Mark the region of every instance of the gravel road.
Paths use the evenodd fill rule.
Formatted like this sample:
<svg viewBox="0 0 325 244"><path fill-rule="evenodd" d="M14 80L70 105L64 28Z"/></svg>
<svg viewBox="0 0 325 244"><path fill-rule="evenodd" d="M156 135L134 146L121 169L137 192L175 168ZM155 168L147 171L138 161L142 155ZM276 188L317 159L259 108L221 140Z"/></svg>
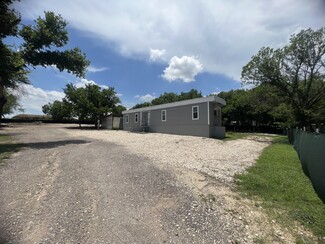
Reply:
<svg viewBox="0 0 325 244"><path fill-rule="evenodd" d="M270 142L262 138L225 143L217 140L205 138L157 134L139 134L120 131L107 131L81 130L60 125L41 125L13 125L2 129L0 133L7 133L14 137L14 143L22 143L23 149L15 154L0 167L0 243L233 243L237 242L250 243L260 239L276 242L290 242L294 239L288 234L280 230L276 223L271 223L256 205L246 200L241 200L231 190L233 173L242 171L254 162L263 148Z"/></svg>

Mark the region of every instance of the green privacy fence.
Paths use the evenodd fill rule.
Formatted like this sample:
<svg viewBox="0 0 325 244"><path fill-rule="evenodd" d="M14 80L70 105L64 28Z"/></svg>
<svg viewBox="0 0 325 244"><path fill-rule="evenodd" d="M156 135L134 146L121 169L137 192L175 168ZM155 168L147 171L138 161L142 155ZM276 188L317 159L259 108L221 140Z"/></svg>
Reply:
<svg viewBox="0 0 325 244"><path fill-rule="evenodd" d="M325 202L325 134L312 133L297 129L289 129L288 134L289 142L293 145L298 155L304 172L309 178L316 192L324 204Z"/></svg>

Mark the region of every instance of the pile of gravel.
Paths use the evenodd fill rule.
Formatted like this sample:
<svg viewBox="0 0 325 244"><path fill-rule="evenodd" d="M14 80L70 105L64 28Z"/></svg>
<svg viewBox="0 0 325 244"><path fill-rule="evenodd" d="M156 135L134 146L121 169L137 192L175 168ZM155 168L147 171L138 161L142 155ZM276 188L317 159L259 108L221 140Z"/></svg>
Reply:
<svg viewBox="0 0 325 244"><path fill-rule="evenodd" d="M133 153L150 158L152 162L158 166L184 167L188 169L195 170L209 175L223 183L232 183L234 174L242 172L254 163L264 148L270 144L271 139L255 137L231 141L223 141L211 138L207 138L166 134L156 133L135 133L123 131L108 131L79 130L69 131L71 136L82 137L90 137L117 144L125 147Z"/></svg>

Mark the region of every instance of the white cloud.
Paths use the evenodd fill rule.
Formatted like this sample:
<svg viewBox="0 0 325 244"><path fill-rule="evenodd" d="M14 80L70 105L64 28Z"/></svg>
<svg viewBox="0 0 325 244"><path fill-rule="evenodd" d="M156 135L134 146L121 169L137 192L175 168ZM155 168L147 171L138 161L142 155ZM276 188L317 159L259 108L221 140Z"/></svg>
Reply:
<svg viewBox="0 0 325 244"><path fill-rule="evenodd" d="M45 90L42 89L29 84L22 84L18 89L13 91L16 94L20 97L20 102L24 110L24 113L33 114L42 114L42 106L48 103L52 103L56 100L61 101L65 96L64 92ZM100 86L102 88L109 88L105 85L99 85L95 81L82 78L77 80L78 81L73 84L77 87L84 87L88 84L95 84ZM123 95L118 93L117 96L121 97ZM15 114L10 116L14 116L16 113Z"/></svg>
<svg viewBox="0 0 325 244"><path fill-rule="evenodd" d="M99 68L91 65L87 68L87 71L93 73L102 72L109 69L108 67L103 67Z"/></svg>
<svg viewBox="0 0 325 244"><path fill-rule="evenodd" d="M94 85L96 84L96 82L92 80L88 80L84 78L80 78L82 79L78 79L78 80L75 84L74 82L74 86L78 88L85 87L89 84Z"/></svg>
<svg viewBox="0 0 325 244"><path fill-rule="evenodd" d="M109 88L107 87L109 86L97 84L95 81L86 79L84 78L80 78L82 79L78 79L76 83L73 84L78 88L83 87L87 87L85 86L89 84L93 85L97 85L102 88L105 89Z"/></svg>
<svg viewBox="0 0 325 244"><path fill-rule="evenodd" d="M196 59L193 57L184 56L180 58L175 56L173 57L172 57L169 63L169 66L164 70L164 74L162 76L165 80L172 81L181 80L185 82L190 82L195 80L195 76L203 70L202 64Z"/></svg>
<svg viewBox="0 0 325 244"><path fill-rule="evenodd" d="M150 55L149 60L153 62L161 61L165 61L165 57L166 51L165 49L150 49Z"/></svg>
<svg viewBox="0 0 325 244"><path fill-rule="evenodd" d="M22 106L25 111L24 113L31 114L43 114L42 111L42 106L48 103L51 103L57 100L61 101L65 95L64 92L54 91L44 90L40 88L35 87L32 85L23 84L15 92L19 94L20 100L20 102Z"/></svg>
<svg viewBox="0 0 325 244"><path fill-rule="evenodd" d="M132 102L123 102L122 105L126 107L127 111L128 110L130 109L136 105L136 103Z"/></svg>
<svg viewBox="0 0 325 244"><path fill-rule="evenodd" d="M214 92L210 93L213 95L218 95L222 90L219 89L221 88L216 87Z"/></svg>
<svg viewBox="0 0 325 244"><path fill-rule="evenodd" d="M137 95L134 97L137 98L140 102L144 103L142 102L150 102L157 97L153 94L154 95L148 94L144 95L141 95L143 96Z"/></svg>
<svg viewBox="0 0 325 244"><path fill-rule="evenodd" d="M85 32L93 37L94 42L104 45L110 48L114 47L122 55L147 59L149 47L163 47L169 52L164 54L167 61L174 56L198 56L205 70L212 73L220 73L236 79L240 77L241 69L262 46L278 47L287 42L290 34L301 28L320 28L325 23L324 6L323 0L276 0L272 1L266 0L257 1L253 0L210 0L202 1L190 0L186 1L178 0L153 0L149 2L144 0L134 1L106 1L98 0L88 1L80 0L68 1L62 0L50 1L29 0L14 3L24 18L34 19L38 16L43 15L44 10L52 11L60 14L69 22L69 26Z"/></svg>

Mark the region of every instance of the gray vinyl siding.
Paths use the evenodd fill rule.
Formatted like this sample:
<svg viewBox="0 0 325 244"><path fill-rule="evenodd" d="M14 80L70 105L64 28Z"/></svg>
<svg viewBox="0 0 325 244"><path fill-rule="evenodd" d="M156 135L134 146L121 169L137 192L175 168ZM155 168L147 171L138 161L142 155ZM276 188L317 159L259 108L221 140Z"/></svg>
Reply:
<svg viewBox="0 0 325 244"><path fill-rule="evenodd" d="M225 137L225 127L222 126L222 124L221 109L220 104L214 103L209 103L209 112L210 116L209 127L209 137L217 138L222 139ZM214 113L216 109L219 110L219 115L218 113L215 117Z"/></svg>
<svg viewBox="0 0 325 244"><path fill-rule="evenodd" d="M170 134L187 135L206 137L224 138L225 134L225 129L221 124L221 106L227 104L224 100L216 96L207 97L187 100L172 103L141 108L125 111L123 113L123 122L124 130L136 132L144 131L145 132L153 132ZM192 108L196 106L198 107L198 118L193 119L192 112ZM166 111L166 121L162 121L162 111ZM139 119L138 123L135 123L135 114L139 113ZM126 123L125 116L129 116L129 122Z"/></svg>
<svg viewBox="0 0 325 244"><path fill-rule="evenodd" d="M189 135L209 137L209 132L207 113L207 103L200 103L202 104L197 104L181 106L163 109L151 110L151 121L149 131L152 132L167 133L172 134ZM192 119L192 106L199 106L199 119L195 120ZM161 111L166 109L166 121L161 121Z"/></svg>
<svg viewBox="0 0 325 244"><path fill-rule="evenodd" d="M209 103L209 109L210 119L210 123L209 121L210 126L221 126L222 124L221 112L221 108L219 104L215 103ZM216 118L215 119L214 113L215 109L219 109L219 113L220 113L218 117Z"/></svg>
<svg viewBox="0 0 325 244"><path fill-rule="evenodd" d="M139 113L138 121L139 122L135 123L135 114L137 113L132 113L125 115L123 115L123 129L128 131L139 132L142 130L140 123L140 111ZM129 121L127 124L126 121L126 116L129 116Z"/></svg>

